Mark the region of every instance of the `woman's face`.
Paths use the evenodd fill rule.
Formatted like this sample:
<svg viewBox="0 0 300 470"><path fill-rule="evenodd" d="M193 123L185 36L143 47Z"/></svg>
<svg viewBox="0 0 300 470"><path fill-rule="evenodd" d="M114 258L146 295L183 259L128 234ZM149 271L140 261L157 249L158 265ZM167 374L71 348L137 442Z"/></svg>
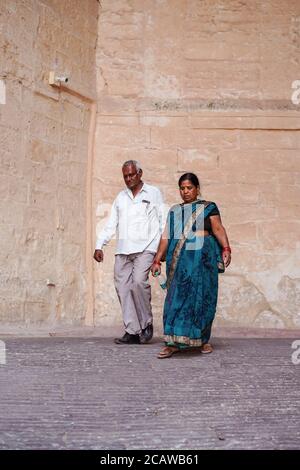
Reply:
<svg viewBox="0 0 300 470"><path fill-rule="evenodd" d="M199 192L199 188L195 186L194 186L192 182L188 180L183 180L181 183L179 188L181 197L183 201L187 203L195 201L197 199Z"/></svg>

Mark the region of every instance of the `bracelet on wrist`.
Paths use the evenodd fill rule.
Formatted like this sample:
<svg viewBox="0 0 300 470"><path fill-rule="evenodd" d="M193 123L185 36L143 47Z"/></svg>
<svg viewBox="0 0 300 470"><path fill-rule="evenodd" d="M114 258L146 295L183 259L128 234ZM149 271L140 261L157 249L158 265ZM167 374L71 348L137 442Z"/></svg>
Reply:
<svg viewBox="0 0 300 470"><path fill-rule="evenodd" d="M223 246L222 252L227 252L231 253L231 248L228 246L224 247Z"/></svg>
<svg viewBox="0 0 300 470"><path fill-rule="evenodd" d="M161 262L157 260L154 259L153 263L155 264L159 264L157 265L161 266Z"/></svg>

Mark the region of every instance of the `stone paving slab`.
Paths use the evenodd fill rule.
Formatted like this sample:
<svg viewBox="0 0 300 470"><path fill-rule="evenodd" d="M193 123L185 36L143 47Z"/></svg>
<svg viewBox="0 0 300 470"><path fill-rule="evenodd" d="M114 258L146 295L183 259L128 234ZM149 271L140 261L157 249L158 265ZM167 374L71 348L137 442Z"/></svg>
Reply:
<svg viewBox="0 0 300 470"><path fill-rule="evenodd" d="M1 403L0 426L0 449L97 449L102 450L125 449L300 449L300 366L292 362L292 339L244 339L216 338L213 342L216 351L210 355L202 355L197 352L179 353L168 359L158 360L156 355L162 344L158 338L148 345L115 345L111 338L53 338L6 338L6 364L0 364L0 391Z"/></svg>

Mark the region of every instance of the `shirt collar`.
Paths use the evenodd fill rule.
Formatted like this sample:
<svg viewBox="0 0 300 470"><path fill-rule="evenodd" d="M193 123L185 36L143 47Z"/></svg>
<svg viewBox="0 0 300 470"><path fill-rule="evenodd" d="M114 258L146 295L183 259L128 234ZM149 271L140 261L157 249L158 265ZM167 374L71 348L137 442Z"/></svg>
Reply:
<svg viewBox="0 0 300 470"><path fill-rule="evenodd" d="M143 192L144 190L144 192L148 192L148 185L145 183L143 183L143 185L141 189L137 195ZM126 186L125 190L130 197L130 198L134 198L133 197L132 191L128 188Z"/></svg>
<svg viewBox="0 0 300 470"><path fill-rule="evenodd" d="M148 185L145 183L144 182L140 192L144 191L147 192L148 192Z"/></svg>

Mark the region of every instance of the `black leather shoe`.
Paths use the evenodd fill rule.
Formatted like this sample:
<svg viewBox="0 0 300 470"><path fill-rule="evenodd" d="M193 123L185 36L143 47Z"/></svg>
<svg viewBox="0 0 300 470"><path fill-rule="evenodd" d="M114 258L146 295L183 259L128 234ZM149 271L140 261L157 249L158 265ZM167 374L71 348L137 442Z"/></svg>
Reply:
<svg viewBox="0 0 300 470"><path fill-rule="evenodd" d="M148 342L152 339L153 335L153 324L148 324L146 328L142 330L142 332L140 336L140 343L143 344L147 343Z"/></svg>
<svg viewBox="0 0 300 470"><path fill-rule="evenodd" d="M115 338L114 341L117 344L139 344L140 342L140 340L139 335L133 335L126 332L125 333L122 338Z"/></svg>

